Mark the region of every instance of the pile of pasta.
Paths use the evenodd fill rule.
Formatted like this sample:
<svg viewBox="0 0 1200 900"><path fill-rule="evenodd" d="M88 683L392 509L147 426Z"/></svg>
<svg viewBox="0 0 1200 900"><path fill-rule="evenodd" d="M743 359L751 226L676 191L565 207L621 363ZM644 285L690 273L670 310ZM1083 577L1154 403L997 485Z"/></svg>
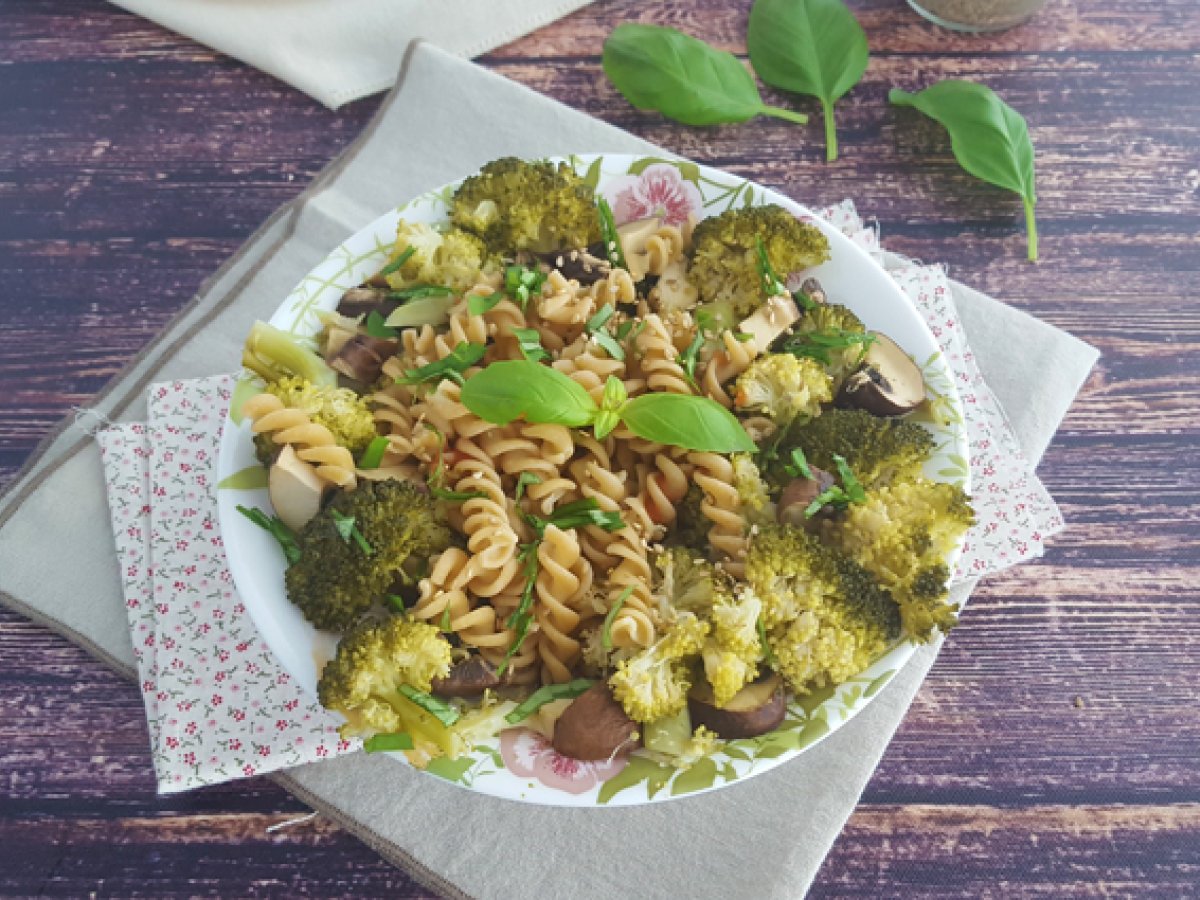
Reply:
<svg viewBox="0 0 1200 900"><path fill-rule="evenodd" d="M684 371L678 359L695 338L697 326L688 311L658 312L657 288L640 298L628 270L615 267L596 283L584 285L551 268L540 291L523 306L507 297L477 316L469 311L471 297L492 297L500 288L500 276L486 278L455 301L445 325L403 329L397 354L383 363L383 387L369 396L378 431L387 437L387 450L373 477L430 477L438 467L445 487L474 497L448 506L449 524L463 536L463 547L451 547L433 559L411 613L420 619L449 627L463 644L499 667L517 636L505 625L527 587L518 549L534 537L515 497L522 473L533 473L520 501L525 512L545 516L564 503L590 498L604 511L619 513L624 526L612 532L595 525L565 530L549 525L537 547L533 628L507 664L511 683L533 685L568 681L580 672L585 631L596 628L620 597L622 601L609 630L613 647L629 650L650 646L659 632L660 620L652 594L652 551L676 521L676 509L693 482L703 490L702 512L709 522L710 557L734 575L741 574L747 548L747 529L728 456L648 442L619 427L601 441L587 431L520 421L498 427L475 416L461 403L461 384L447 378L432 386L391 383L403 374L443 359L463 342L487 345L481 365L463 372L466 378L493 361L523 359L518 330L535 329L553 367L583 386L598 403L610 375L622 381L630 398L646 392L702 393L729 407L733 401L722 386L747 367L761 349L726 332L699 359L693 378ZM662 224L647 242L649 275L684 272L691 229ZM621 342L625 358L616 359L585 331L585 325L603 306L614 306L610 327L633 319Z"/></svg>

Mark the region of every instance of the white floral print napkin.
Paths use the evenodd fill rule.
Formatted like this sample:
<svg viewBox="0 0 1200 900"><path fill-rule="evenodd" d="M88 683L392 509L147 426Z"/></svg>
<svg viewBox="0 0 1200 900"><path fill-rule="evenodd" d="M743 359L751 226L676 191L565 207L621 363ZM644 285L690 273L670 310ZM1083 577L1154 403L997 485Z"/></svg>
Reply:
<svg viewBox="0 0 1200 900"><path fill-rule="evenodd" d="M160 791L170 793L312 762L359 749L359 743L338 738L337 720L299 690L260 637L232 583L217 522L215 473L221 430L234 382L232 374L151 386L148 422L114 426L98 433L106 475L109 506ZM1057 507L1028 465L994 395L982 379L959 324L946 274L941 268L905 262L889 269L928 322L952 370L962 401L970 443L970 467L978 522L969 534L954 578L957 582L993 573L1043 553L1044 541L1064 526ZM882 262L877 230L864 227L851 201L820 211L821 215ZM687 189L673 166L647 174L652 183L632 185L629 202L658 204Z"/></svg>

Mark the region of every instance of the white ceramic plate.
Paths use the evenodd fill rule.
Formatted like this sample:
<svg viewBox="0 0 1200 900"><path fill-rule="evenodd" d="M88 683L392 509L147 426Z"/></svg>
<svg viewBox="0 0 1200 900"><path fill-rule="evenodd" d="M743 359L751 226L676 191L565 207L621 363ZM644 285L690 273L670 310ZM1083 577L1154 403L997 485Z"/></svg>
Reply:
<svg viewBox="0 0 1200 900"><path fill-rule="evenodd" d="M903 639L870 668L844 684L793 701L783 726L768 735L728 742L724 750L681 773L638 755L611 763L584 763L560 757L536 733L517 727L458 761L436 760L427 771L472 789L502 797L552 805L635 805L721 787L789 761L852 718L880 691L913 653L914 644ZM733 207L777 203L814 222L829 238L831 259L813 271L833 301L852 307L868 327L887 333L921 365L946 425L932 425L938 448L926 471L930 478L955 481L969 491L968 474L959 462L967 457L967 442L958 395L936 342L909 299L879 265L845 235L788 198L723 172L691 163L615 154L569 156L568 161L612 204L618 224L655 213L680 222L691 212L702 218ZM333 655L337 637L315 630L286 598L283 579L284 559L272 538L235 511L237 503L270 509L265 489L237 487L253 481L255 460L249 425L228 419L220 447L218 496L220 521L230 567L239 592L256 625L285 669L314 697L321 665ZM306 337L318 332L317 311L334 309L343 293L380 269L393 242L398 218L435 223L447 220L447 202L457 182L419 196L376 220L338 246L300 282L270 319L272 325ZM235 393L233 409L252 388L248 380Z"/></svg>

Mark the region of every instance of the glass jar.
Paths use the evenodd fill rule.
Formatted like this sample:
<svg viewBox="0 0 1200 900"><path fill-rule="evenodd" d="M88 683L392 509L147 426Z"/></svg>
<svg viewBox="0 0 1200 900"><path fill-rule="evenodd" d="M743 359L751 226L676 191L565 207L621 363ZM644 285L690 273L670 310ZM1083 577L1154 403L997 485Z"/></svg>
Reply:
<svg viewBox="0 0 1200 900"><path fill-rule="evenodd" d="M1046 0L908 0L909 5L924 17L938 25L955 30L969 32L985 32L1002 30L1021 24L1033 16L1044 4Z"/></svg>

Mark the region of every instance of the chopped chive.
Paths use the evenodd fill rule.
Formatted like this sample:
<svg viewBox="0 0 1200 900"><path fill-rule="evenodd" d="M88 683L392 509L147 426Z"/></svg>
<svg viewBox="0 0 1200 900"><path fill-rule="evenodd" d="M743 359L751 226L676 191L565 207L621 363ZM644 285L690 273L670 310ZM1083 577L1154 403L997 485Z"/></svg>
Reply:
<svg viewBox="0 0 1200 900"><path fill-rule="evenodd" d="M415 247L410 245L393 260L386 265L378 272L378 276L386 276L394 273L400 269L413 255L417 251Z"/></svg>
<svg viewBox="0 0 1200 900"><path fill-rule="evenodd" d="M612 649L611 627L615 620L617 615L624 604L632 594L634 589L634 585L629 585L619 595L606 615L604 620L601 638L603 648L607 650Z"/></svg>
<svg viewBox="0 0 1200 900"><path fill-rule="evenodd" d="M387 293L388 299L402 301L427 297L452 295L455 291L446 285L417 284Z"/></svg>
<svg viewBox="0 0 1200 900"><path fill-rule="evenodd" d="M295 533L277 517L268 516L259 509L239 505L235 508L251 521L271 534L280 546L289 564L295 564L301 557L301 552Z"/></svg>
<svg viewBox="0 0 1200 900"><path fill-rule="evenodd" d="M398 691L406 698L432 715L447 727L453 726L460 717L461 713L457 708L445 702L407 684L401 684Z"/></svg>
<svg viewBox="0 0 1200 900"><path fill-rule="evenodd" d="M764 659L770 666L774 667L777 665L777 661L768 641L764 619L760 616L757 621L756 625L760 643L761 651Z"/></svg>
<svg viewBox="0 0 1200 900"><path fill-rule="evenodd" d="M348 544L353 540L366 556L371 556L374 551L357 526L355 517L346 515L331 507L330 511L335 527L342 539Z"/></svg>
<svg viewBox="0 0 1200 900"><path fill-rule="evenodd" d="M563 699L572 699L582 694L592 687L594 683L591 679L575 679L570 682L546 685L538 689L519 705L504 717L509 724L517 724L527 718L547 703Z"/></svg>
<svg viewBox="0 0 1200 900"><path fill-rule="evenodd" d="M603 348L614 360L623 361L625 357L624 349L618 341L606 331L600 330L593 333L591 336L597 345Z"/></svg>
<svg viewBox="0 0 1200 900"><path fill-rule="evenodd" d="M403 615L403 614L407 614L407 606L402 596L398 594L388 594L386 598L390 606Z"/></svg>
<svg viewBox="0 0 1200 900"><path fill-rule="evenodd" d="M526 361L537 362L549 359L550 355L541 344L541 338L539 332L534 328L518 328L512 330L512 334L517 338L519 350Z"/></svg>
<svg viewBox="0 0 1200 900"><path fill-rule="evenodd" d="M482 498L488 496L484 493L479 491L458 491L446 489L438 486L431 486L430 491L433 496L439 499L451 502L464 502L471 499Z"/></svg>
<svg viewBox="0 0 1200 900"><path fill-rule="evenodd" d="M389 445L388 437L380 436L374 438L364 451L357 466L362 469L373 469L378 468Z"/></svg>
<svg viewBox="0 0 1200 900"><path fill-rule="evenodd" d="M367 753L400 751L413 749L414 745L411 735L403 732L377 734L363 742L363 748Z"/></svg>
<svg viewBox="0 0 1200 900"><path fill-rule="evenodd" d="M369 336L381 339L391 339L398 336L398 332L394 329L386 325L385 319L380 312L376 310L372 310L369 314L364 325L365 330Z"/></svg>
<svg viewBox="0 0 1200 900"><path fill-rule="evenodd" d="M488 296L472 295L468 298L468 310L471 315L482 315L492 310L505 296L503 292L497 291Z"/></svg>
<svg viewBox="0 0 1200 900"><path fill-rule="evenodd" d="M485 345L465 342L459 342L447 357L416 369L406 370L403 376L396 379L397 384L416 384L433 381L440 381L447 377L462 382L462 372L479 362L487 351Z"/></svg>
<svg viewBox="0 0 1200 900"><path fill-rule="evenodd" d="M606 304L588 319L585 325L585 331L589 333L594 333L603 327L613 315L616 311L615 306Z"/></svg>
<svg viewBox="0 0 1200 900"><path fill-rule="evenodd" d="M628 270L628 266L621 245L619 234L611 208L604 196L597 199L599 215L601 235L604 246L604 254L612 265Z"/></svg>

